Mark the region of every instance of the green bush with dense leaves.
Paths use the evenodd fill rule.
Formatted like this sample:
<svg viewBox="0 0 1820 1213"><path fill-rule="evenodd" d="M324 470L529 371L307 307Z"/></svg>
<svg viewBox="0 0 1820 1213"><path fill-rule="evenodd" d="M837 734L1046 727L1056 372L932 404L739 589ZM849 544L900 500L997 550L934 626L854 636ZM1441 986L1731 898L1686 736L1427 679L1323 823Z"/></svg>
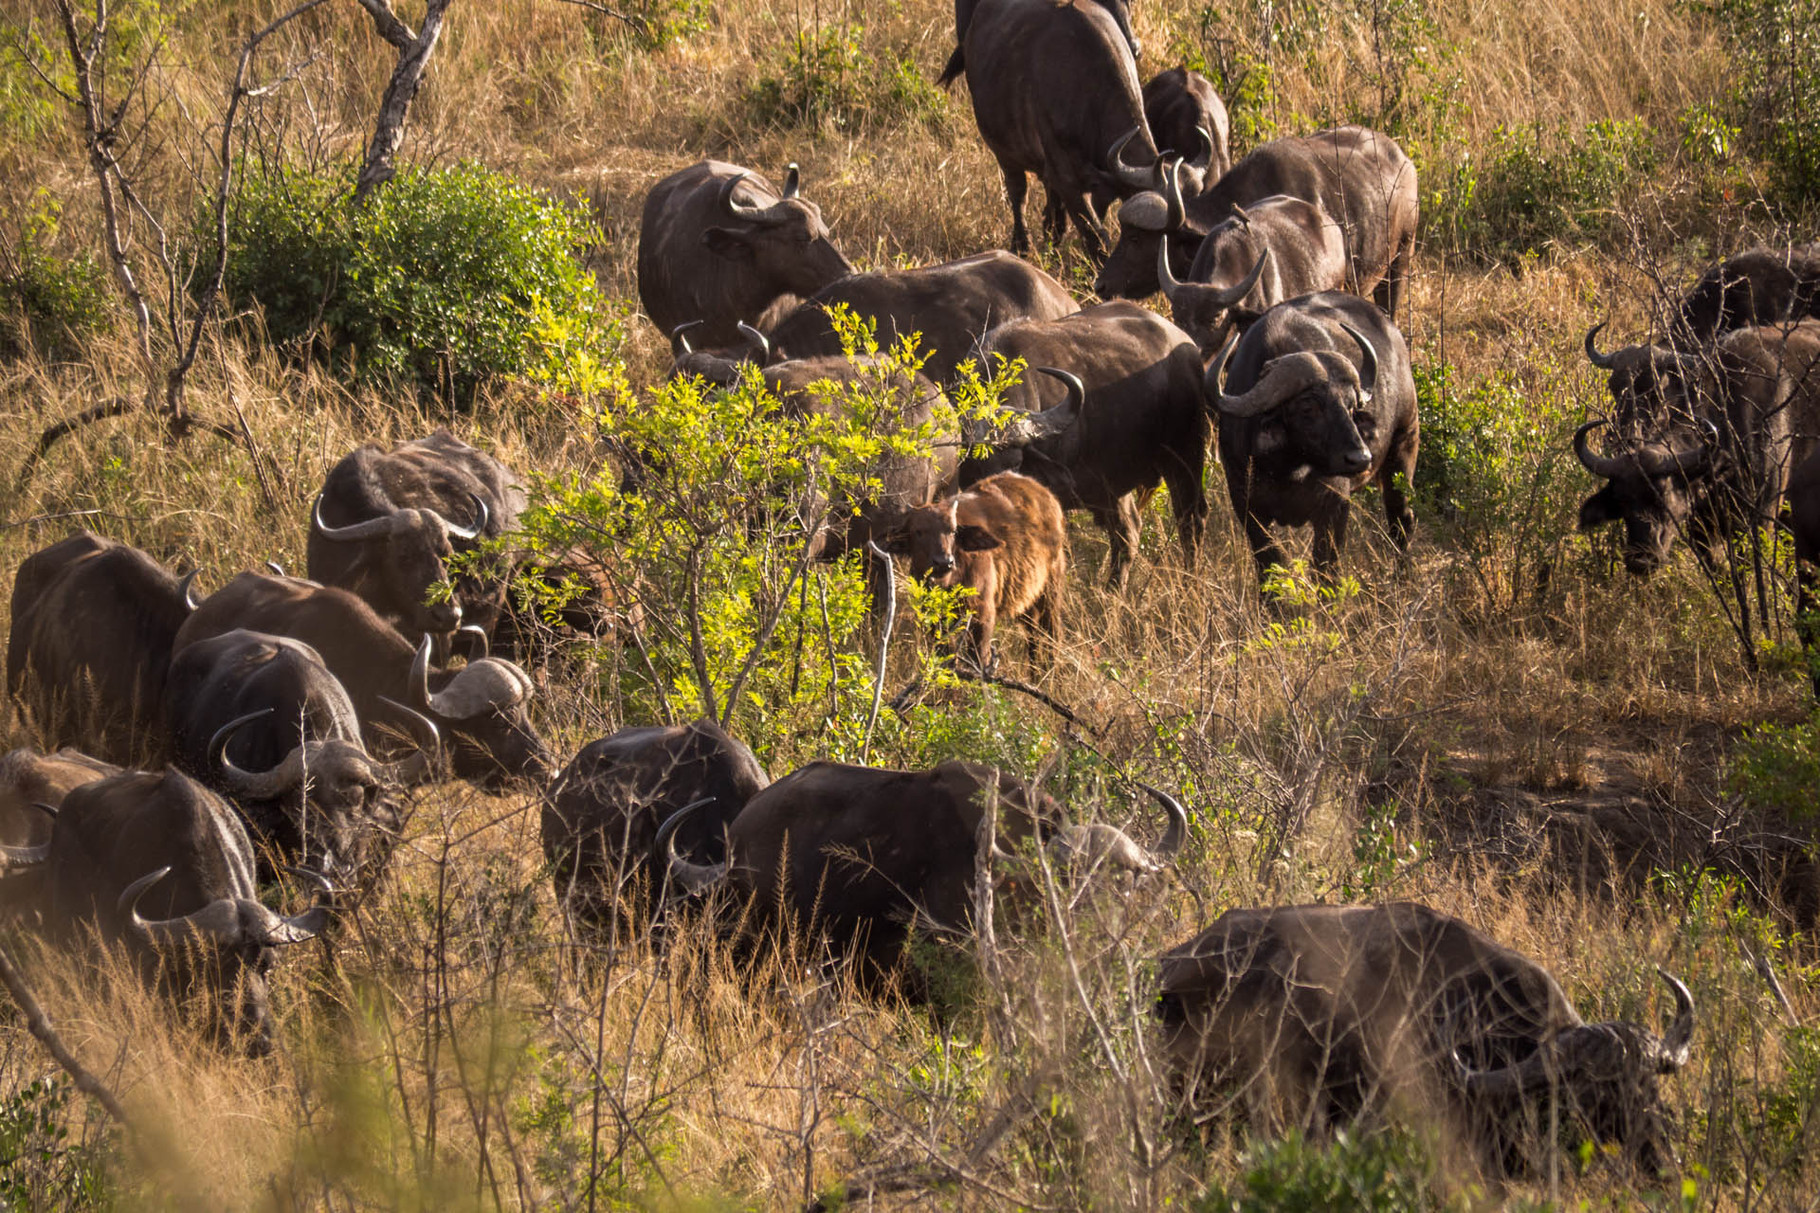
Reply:
<svg viewBox="0 0 1820 1213"><path fill-rule="evenodd" d="M1435 1162L1419 1141L1405 1131L1381 1130L1337 1134L1330 1144L1316 1144L1295 1133L1255 1147L1247 1157L1245 1171L1231 1186L1215 1186L1193 1206L1198 1213L1438 1213L1451 1206L1437 1189Z"/></svg>
<svg viewBox="0 0 1820 1213"><path fill-rule="evenodd" d="M614 334L595 280L577 258L594 234L584 208L552 198L503 174L465 163L448 169L405 168L361 205L351 198L352 171L316 174L284 169L247 177L232 209L226 291L236 307L259 306L272 341L300 357L323 357L354 379L411 384L464 401L486 382L506 376L548 381L561 376L564 351L579 331L597 345Z"/></svg>
<svg viewBox="0 0 1820 1213"><path fill-rule="evenodd" d="M762 123L813 126L825 122L842 131L938 120L946 110L946 98L908 55L888 51L875 55L863 45L863 28L856 24L831 24L820 29L799 32L782 45L771 66L747 89L745 99L752 116Z"/></svg>
<svg viewBox="0 0 1820 1213"><path fill-rule="evenodd" d="M1616 215L1625 198L1656 168L1659 159L1652 132L1641 119L1621 121L1601 120L1582 127L1529 125L1498 128L1467 188L1455 187L1453 195L1459 214L1428 217L1452 227L1455 244L1480 256L1513 260L1551 245L1583 245L1617 238Z"/></svg>
<svg viewBox="0 0 1820 1213"><path fill-rule="evenodd" d="M1820 0L1716 0L1710 5L1731 43L1735 68L1733 104L1750 149L1770 165L1773 197L1795 216L1810 215L1820 204Z"/></svg>
<svg viewBox="0 0 1820 1213"><path fill-rule="evenodd" d="M1820 714L1795 725L1764 723L1749 728L1731 755L1727 781L1732 794L1749 807L1809 825L1820 820Z"/></svg>
<svg viewBox="0 0 1820 1213"><path fill-rule="evenodd" d="M0 357L17 357L30 350L49 360L73 360L79 356L83 339L107 326L109 305L105 271L94 258L85 254L61 255L55 247L59 216L56 207L41 197L38 209L25 215L14 240L0 233Z"/></svg>

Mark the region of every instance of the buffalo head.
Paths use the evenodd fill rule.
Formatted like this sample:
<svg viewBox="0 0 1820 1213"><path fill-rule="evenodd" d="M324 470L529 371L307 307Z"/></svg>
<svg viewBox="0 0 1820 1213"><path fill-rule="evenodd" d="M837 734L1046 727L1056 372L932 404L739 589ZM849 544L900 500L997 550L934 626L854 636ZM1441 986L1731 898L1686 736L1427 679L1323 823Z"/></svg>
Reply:
<svg viewBox="0 0 1820 1213"><path fill-rule="evenodd" d="M1372 401L1379 357L1367 336L1344 323L1340 326L1360 347L1364 367L1356 369L1351 360L1336 351L1297 351L1266 362L1257 381L1247 392L1234 396L1226 395L1222 386L1224 369L1238 338L1229 339L1206 375L1206 396L1224 419L1260 423L1254 454L1294 459L1301 475L1356 477L1368 471L1373 461L1372 444L1377 438L1377 419L1367 407Z"/></svg>
<svg viewBox="0 0 1820 1213"><path fill-rule="evenodd" d="M494 786L517 776L542 781L552 770L549 749L530 721L528 707L534 688L530 677L516 664L490 656L469 662L445 682L440 690L431 691L429 672L432 638L425 636L415 655L408 681L413 707L431 718L449 739L452 771L459 777L480 779Z"/></svg>
<svg viewBox="0 0 1820 1213"><path fill-rule="evenodd" d="M725 179L718 194L718 208L725 222L702 232L702 244L717 256L748 264L766 281L775 283L781 290L806 297L854 271L852 265L832 243L818 206L799 196L799 170L791 164L781 199L768 205L757 205L734 196L748 175L742 172Z"/></svg>
<svg viewBox="0 0 1820 1213"><path fill-rule="evenodd" d="M1153 268L1166 235L1184 233L1185 205L1180 185L1180 161L1172 158L1164 171L1161 188L1142 192L1127 199L1118 210L1120 236L1097 277L1093 289L1103 299L1125 298L1142 299L1159 288ZM1193 258L1185 238L1177 241L1176 257ZM1181 273L1188 272L1188 260L1180 260Z"/></svg>
<svg viewBox="0 0 1820 1213"><path fill-rule="evenodd" d="M327 525L322 516L323 497L319 495L312 513L312 529L317 537L333 543L368 544L372 552L364 563L388 585L392 602L411 605L411 615L405 620L406 630L445 634L455 631L462 624L462 608L456 595L438 603L427 601L430 588L447 579L446 560L454 554L454 542L471 543L481 538L490 520L489 506L477 495L472 496L474 520L465 526L454 523L432 509L401 508L371 519L339 527Z"/></svg>
<svg viewBox="0 0 1820 1213"><path fill-rule="evenodd" d="M1179 281L1171 271L1166 234L1159 243L1156 272L1161 288L1170 304L1174 323L1192 337L1202 351L1217 349L1234 326L1242 326L1257 318L1257 312L1242 309L1238 306L1252 291L1268 266L1272 254L1268 246L1258 255L1249 272L1236 284L1224 285ZM1209 239L1219 239L1217 230Z"/></svg>
<svg viewBox="0 0 1820 1213"><path fill-rule="evenodd" d="M1580 530L1589 530L1610 522L1623 521L1626 531L1624 559L1628 572L1646 577L1667 560L1676 536L1691 519L1717 447L1717 431L1709 421L1707 440L1674 444L1658 439L1632 445L1617 455L1603 456L1592 453L1587 437L1608 422L1597 418L1579 427L1574 436L1574 452L1585 469L1609 482L1581 504L1579 515Z"/></svg>

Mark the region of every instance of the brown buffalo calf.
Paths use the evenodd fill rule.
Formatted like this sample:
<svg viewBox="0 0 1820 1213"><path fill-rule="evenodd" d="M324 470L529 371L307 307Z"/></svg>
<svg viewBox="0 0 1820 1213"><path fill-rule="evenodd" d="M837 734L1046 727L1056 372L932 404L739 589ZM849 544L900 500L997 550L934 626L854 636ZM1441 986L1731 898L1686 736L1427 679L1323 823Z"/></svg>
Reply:
<svg viewBox="0 0 1820 1213"><path fill-rule="evenodd" d="M968 655L984 669L992 663L992 638L999 622L1030 614L1035 628L1053 640L1059 638L1059 610L1065 582L1068 549L1062 510L1054 494L1034 479L1010 472L989 476L956 496L909 511L887 542L890 552L910 557L912 575L943 588L964 587L976 591L968 606L973 616L969 630Z"/></svg>

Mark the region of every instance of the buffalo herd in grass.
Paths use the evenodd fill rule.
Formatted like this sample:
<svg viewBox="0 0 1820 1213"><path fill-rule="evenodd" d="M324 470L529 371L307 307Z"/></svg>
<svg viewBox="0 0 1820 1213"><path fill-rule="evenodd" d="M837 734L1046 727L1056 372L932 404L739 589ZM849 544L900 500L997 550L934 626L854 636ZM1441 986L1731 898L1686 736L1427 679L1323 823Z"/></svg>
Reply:
<svg viewBox="0 0 1820 1213"><path fill-rule="evenodd" d="M275 950L323 934L337 906L371 888L403 827L409 788L443 776L542 789L544 842L561 904L599 929L648 922L679 899L756 905L743 930L787 923L906 991L906 945L919 930L966 931L990 869L1013 904L1055 871L1074 881L1111 868L1142 878L1165 870L1190 836L1190 815L1173 795L1140 785L1167 820L1154 846L1102 821L1075 822L1056 799L1002 770L958 760L913 773L817 761L772 783L750 750L713 723L632 727L591 744L559 771L530 711L535 684L518 662L541 659L514 620L509 557L449 576L448 558L514 532L525 501L519 473L442 431L388 450L362 446L333 467L310 511L307 579L248 570L207 594L133 547L81 532L28 557L16 572L7 663L8 690L45 748L0 758L5 901L51 931L115 941L168 984L215 983L218 1032L259 1052L273 1037L264 983ZM981 133L1002 168L1013 213L1011 247L925 268L856 272L791 167L781 191L754 171L706 160L657 183L645 204L637 268L644 313L671 336L675 373L726 386L755 367L791 419L829 408L826 384L864 381L899 398L898 423L925 425L966 364L1027 366L998 413L919 458L896 455L815 543L822 557L868 547L906 559L905 574L975 591L958 661L991 663L997 628L1017 617L1056 637L1067 575L1066 511L1086 511L1109 536L1108 580L1123 588L1137 550L1140 497L1166 485L1184 557L1192 565L1210 513L1203 486L1210 441L1260 571L1283 560L1270 528L1311 526L1316 571L1336 570L1354 490L1380 485L1393 538L1408 543L1419 424L1409 351L1395 321L1418 225L1415 169L1393 139L1355 126L1277 139L1230 163L1225 110L1204 79L1177 68L1140 87L1126 0L960 0L948 80L966 75ZM1665 1036L1630 1023L1585 1024L1547 971L1454 918L1403 904L1234 909L1159 960L1157 1013L1171 1055L1194 1090L1228 1090L1258 1126L1333 1129L1416 1096L1446 1110L1488 1173L1522 1173L1546 1137L1522 1126L1540 1091L1563 1094L1582 1127L1650 1169L1671 1163L1657 1079L1685 1064L1695 1024L1692 996L1667 974L1677 1009ZM1664 341L1587 355L1611 373L1612 411L1574 436L1579 461L1607 483L1583 505L1582 525L1624 521L1626 565L1646 574L1685 533L1706 557L1736 528L1787 517L1803 561L1820 550L1819 248L1748 252L1712 268L1687 295ZM1050 240L1076 229L1105 300L1082 307L1058 281L1024 259L1027 174L1044 183ZM881 346L914 333L927 360L918 373L846 355L828 308L839 303L876 325ZM285 874L305 886L314 904L287 917L262 903L260 886ZM1131 301L1162 292L1174 322Z"/></svg>

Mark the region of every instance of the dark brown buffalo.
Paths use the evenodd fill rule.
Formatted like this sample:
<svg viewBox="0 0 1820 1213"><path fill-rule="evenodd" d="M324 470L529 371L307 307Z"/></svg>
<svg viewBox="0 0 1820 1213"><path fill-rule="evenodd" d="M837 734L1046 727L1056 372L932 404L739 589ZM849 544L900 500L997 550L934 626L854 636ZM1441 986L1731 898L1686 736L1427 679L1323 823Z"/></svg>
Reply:
<svg viewBox="0 0 1820 1213"><path fill-rule="evenodd" d="M432 769L438 741L434 725L419 716L424 751L392 764L371 759L361 739L361 722L346 691L312 648L294 639L238 629L185 646L172 660L165 713L171 729L173 763L236 802L258 841L271 845L283 861L303 863L342 885L361 885L377 870L402 824L396 797L400 787L422 781Z"/></svg>
<svg viewBox="0 0 1820 1213"><path fill-rule="evenodd" d="M430 602L431 587L450 578L445 560L512 531L527 500L516 475L498 461L440 429L428 437L404 442L387 451L368 444L347 455L331 470L314 507L307 549L309 578L355 593L407 633L445 636L466 625L490 635L504 606L507 579L504 569L493 577L455 576L452 598Z"/></svg>
<svg viewBox="0 0 1820 1213"><path fill-rule="evenodd" d="M48 755L22 747L0 756L0 870L42 862L42 853L34 850L48 844L56 809L72 788L119 773L121 769L66 747Z"/></svg>
<svg viewBox="0 0 1820 1213"><path fill-rule="evenodd" d="M999 470L1015 469L1044 483L1067 510L1087 509L1109 537L1108 580L1117 587L1125 585L1141 527L1134 494L1167 483L1185 558L1193 562L1209 510L1202 483L1209 428L1202 396L1202 363L1193 341L1170 322L1137 305L1121 301L1093 306L1053 322L1021 321L999 327L981 339L980 354L991 370L1002 359L1020 359L1045 374L1028 373L1003 401L1020 412L993 440L993 454L962 464L962 484Z"/></svg>
<svg viewBox="0 0 1820 1213"><path fill-rule="evenodd" d="M994 327L1018 319L1052 320L1080 310L1064 286L1044 271L1008 253L996 250L929 267L856 274L829 286L781 319L768 335L773 360L842 355L841 341L826 310L844 304L861 318L876 322L878 347L888 350L902 338L920 334L919 351L927 357L921 373L944 388L952 385L959 362L971 356L977 338Z"/></svg>
<svg viewBox="0 0 1820 1213"><path fill-rule="evenodd" d="M671 876L680 888L697 892L723 885L806 933L823 933L838 952L855 952L883 971L897 966L914 923L959 930L971 922L983 815L995 811L997 829L989 844L994 859L1016 852L1027 839L1046 845L1052 856L1146 873L1160 870L1187 838L1187 814L1175 799L1153 791L1170 815L1170 824L1156 851L1147 849L1113 826L1070 824L1058 802L1007 773L976 763L949 760L928 771L895 771L817 761L799 769L753 797L728 829L726 858L712 865L696 864L666 849L669 837L687 818L674 815L659 834L656 849L669 855Z"/></svg>
<svg viewBox="0 0 1820 1213"><path fill-rule="evenodd" d="M909 558L911 576L946 589L965 588L973 592L964 605L971 617L964 654L977 667L989 669L997 657L992 642L998 624L1029 615L1034 628L1032 652L1037 655L1037 634L1053 643L1060 638L1060 608L1065 594L1068 548L1065 518L1055 496L1035 479L1007 471L983 479L956 496L908 511L885 542L886 551Z"/></svg>
<svg viewBox="0 0 1820 1213"><path fill-rule="evenodd" d="M737 322L755 322L783 295L809 296L854 270L832 242L818 206L798 195L798 172L793 164L781 193L763 177L738 166L708 159L668 177L652 189L644 205L637 263L639 294L646 314L666 335L689 321L703 322L696 339L707 345L730 345L738 341Z"/></svg>
<svg viewBox="0 0 1820 1213"><path fill-rule="evenodd" d="M1176 324L1193 338L1205 355L1217 351L1234 328L1243 329L1276 304L1314 292L1343 290L1347 286L1348 265L1342 232L1317 203L1275 194L1246 209L1235 207L1232 217L1213 228L1202 242L1186 282L1176 279L1168 262L1167 241L1158 249L1157 274Z"/></svg>
<svg viewBox="0 0 1820 1213"><path fill-rule="evenodd" d="M266 982L277 949L310 939L326 926L329 913L326 903L293 917L282 917L260 902L252 847L236 813L221 798L176 770L160 773L129 771L76 786L63 797L39 878L47 924L59 936L76 937L95 929L104 941L124 944L149 978L156 973L177 993L201 984L216 993L216 1030L223 1038L238 1036L254 1056L271 1051L272 1022ZM299 869L325 902L332 888L318 875Z"/></svg>
<svg viewBox="0 0 1820 1213"><path fill-rule="evenodd" d="M638 896L650 910L658 904L666 865L652 850L660 825L682 809L694 807L682 848L688 859L701 864L717 863L724 855L724 831L751 798L770 783L752 750L709 719L685 725L626 728L588 745L557 776L544 795L541 836L559 900L582 919L596 925L609 921L628 897Z"/></svg>
<svg viewBox="0 0 1820 1213"><path fill-rule="evenodd" d="M940 87L948 88L965 71L964 40L974 12L979 6L982 0L955 0L956 26L956 46L938 80ZM1129 0L1094 0L1102 6L1118 25L1127 42L1134 60L1141 54L1141 46L1132 31Z"/></svg>
<svg viewBox="0 0 1820 1213"><path fill-rule="evenodd" d="M157 756L165 744L159 715L173 638L191 612L193 571L179 579L142 551L83 530L26 558L17 571L12 598L7 660L7 692L26 713L46 746L72 745L118 766Z"/></svg>
<svg viewBox="0 0 1820 1213"><path fill-rule="evenodd" d="M1414 903L1374 906L1303 906L1230 910L1203 932L1161 957L1159 1005L1170 1055L1191 1084L1224 1090L1248 1113L1255 1131L1329 1133L1364 1118L1429 1113L1450 1144L1473 1150L1491 1175L1526 1171L1529 1151L1550 1149L1547 1112L1536 1107L1556 1089L1564 1122L1579 1124L1596 1141L1617 1143L1646 1168L1658 1169L1672 1160L1657 1079L1686 1065L1695 1024L1694 1002L1683 984L1664 973L1677 1004L1676 1018L1664 1037L1631 1022L1585 1023L1545 968L1456 919Z"/></svg>
<svg viewBox="0 0 1820 1213"><path fill-rule="evenodd" d="M1588 436L1606 422L1590 421L1575 434L1574 449L1583 467L1608 482L1580 506L1582 530L1621 520L1626 530L1624 561L1629 572L1645 577L1667 560L1677 536L1684 533L1703 559L1715 566L1728 533L1736 527L1771 524L1779 513L1790 472L1820 442L1820 321L1805 321L1793 326L1735 330L1720 336L1709 355L1685 357L1675 378L1656 381L1660 394L1654 417L1634 417L1631 434L1621 434L1616 449L1603 455L1592 452Z"/></svg>
<svg viewBox="0 0 1820 1213"><path fill-rule="evenodd" d="M1047 191L1046 225L1051 241L1060 240L1064 216L1071 218L1090 257L1098 262L1105 254L1104 209L1113 199L1158 186L1159 159L1146 124L1141 90L1127 32L1113 14L1095 0L978 0L962 34L961 46L973 109L982 137L1001 168L1013 217L1012 252L1028 252L1029 239L1023 216L1029 174L1036 174Z"/></svg>
<svg viewBox="0 0 1820 1213"><path fill-rule="evenodd" d="M1166 158L1172 154L1183 159L1186 192L1196 193L1225 174L1230 166L1229 142L1230 122L1226 108L1207 77L1179 66L1157 74L1144 86L1142 97L1146 120L1156 145Z"/></svg>
<svg viewBox="0 0 1820 1213"><path fill-rule="evenodd" d="M548 749L528 717L533 683L520 667L496 657L473 660L456 671L429 671L430 636L415 648L361 600L345 591L300 580L243 572L210 598L192 616L176 638L175 651L239 628L289 637L312 647L346 690L360 719L362 738L371 753L385 754L395 749L397 736L412 736L413 722L390 701L397 701L430 718L450 748L453 774L494 784L513 777L546 778L550 768Z"/></svg>
<svg viewBox="0 0 1820 1213"><path fill-rule="evenodd" d="M1278 139L1257 148L1201 193L1184 199L1173 193L1148 192L1129 199L1119 210L1120 239L1097 279L1094 290L1104 298L1144 298L1161 288L1156 271L1159 247L1167 235L1171 268L1178 279L1189 280L1202 240L1213 228L1231 218L1234 205L1247 209L1273 195L1285 195L1317 203L1342 230L1347 258L1346 290L1370 296L1389 314L1396 314L1411 261L1419 216L1416 169L1393 138L1365 128L1348 125L1307 136Z"/></svg>
<svg viewBox="0 0 1820 1213"><path fill-rule="evenodd" d="M1820 319L1820 243L1783 249L1757 248L1734 256L1709 269L1685 295L1678 310L1677 341L1700 343L1732 330L1797 322L1805 318Z"/></svg>
<svg viewBox="0 0 1820 1213"><path fill-rule="evenodd" d="M1323 292L1280 304L1223 348L1206 378L1207 399L1219 415L1219 447L1234 514L1244 527L1262 579L1272 565L1287 565L1266 527L1313 525L1313 566L1325 576L1334 573L1344 541L1352 492L1373 482L1381 488L1393 540L1405 548L1415 521L1409 501L1419 442L1416 394L1407 348L1399 329L1373 304L1348 293ZM1230 362L1231 371L1221 387L1221 372Z"/></svg>

